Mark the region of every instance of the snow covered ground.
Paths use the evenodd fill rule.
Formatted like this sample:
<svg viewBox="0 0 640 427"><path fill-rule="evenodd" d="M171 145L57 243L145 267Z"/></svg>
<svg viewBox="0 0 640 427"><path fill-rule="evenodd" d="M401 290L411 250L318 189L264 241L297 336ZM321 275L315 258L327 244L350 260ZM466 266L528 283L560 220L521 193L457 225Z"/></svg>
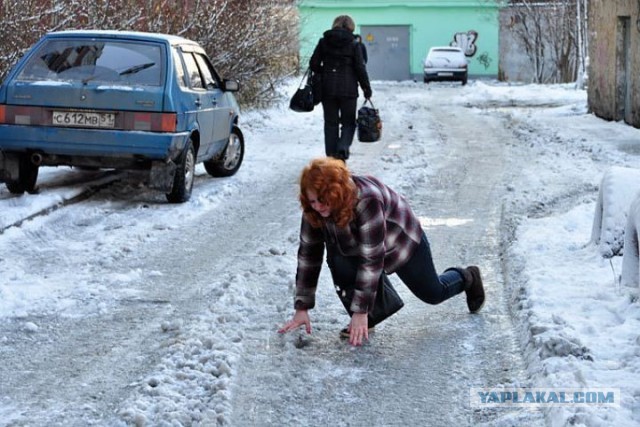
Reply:
<svg viewBox="0 0 640 427"><path fill-rule="evenodd" d="M536 165L511 184L513 197L506 201L507 212L523 214L510 219L518 225L509 240L514 239L509 249L508 266L514 313L522 322L522 339L530 371L538 387L617 388L621 389L621 409L563 408L546 408L550 425L637 425L640 420L640 306L637 301L638 289L620 287L621 257L603 258L597 245L590 241L601 179L613 166L640 167L640 131L621 123L603 121L586 112L586 103L574 97L583 95L566 86L565 97L561 86L549 87L521 86L517 87L487 87L486 99L496 99L502 105L510 99L549 106L538 110L515 110L509 113L523 120L522 139L543 155L526 160ZM632 200L627 190L609 193L608 209L624 206L628 210ZM638 186L634 174L620 174L617 186ZM555 192L553 186L573 179L583 188L567 185L569 193ZM565 105L553 105L562 97L568 101Z"/></svg>
<svg viewBox="0 0 640 427"><path fill-rule="evenodd" d="M487 202L503 204L505 280L532 384L540 388L620 388L622 402L619 408L552 406L543 410L550 425L633 426L640 424L640 310L636 290L619 286L622 257L603 258L598 247L590 241L601 176L612 166L640 167L640 131L621 123L603 121L587 113L586 94L569 86L508 85L491 82L472 82L458 90L455 102L479 114L503 114L511 117L514 131L533 157L519 159L521 168L514 169L507 198ZM69 172L63 169L41 170L41 194L13 197L3 188L0 195L0 323L14 327L0 338L0 350L7 355L27 340L55 341L57 334L39 324L40 318L85 319L112 311L118 301L142 299L146 295L135 284L175 280L160 271L121 267L122 260L131 257L158 257L153 247L167 233L177 233L176 216L185 221L211 215L233 215L238 195L269 190L268 180L278 180L277 162L285 156L299 165L322 153L322 146L303 142L310 128L318 128L319 112L304 116L286 110L286 102L271 109L244 113L242 120L248 148L246 163L236 177L226 180L198 180L191 202L178 206L164 204L164 198L132 184L117 184L99 192L99 199L74 204L58 217L57 211L22 222L24 218L79 195L89 182L99 187L113 178L90 172ZM66 420L108 419L107 425L196 425L207 420L225 424L232 413L230 394L242 349L242 314L256 309L248 278L267 271L265 279L284 286L290 285L295 265L296 230L279 230L277 221L264 224L276 237L272 243L258 241L256 266L244 267L216 279L201 293L224 297L214 311L190 320L163 321L158 327L157 334L181 333L174 341L167 340L146 377L131 384L132 394L111 418L99 414L87 419L78 406ZM0 380L0 425L45 425L46 416L29 416L15 396L5 395ZM414 184L407 181L417 173L429 184L427 171L387 178L397 188ZM385 103L385 124L403 119L393 113L403 109ZM411 167L411 160L401 156L385 160L396 168ZM398 90L428 91L421 83L397 83ZM290 209L295 216L295 182L290 182ZM20 252L34 241L43 243L36 252ZM282 323L291 314L290 308L283 302ZM290 138L296 149L274 142ZM487 387L519 387L497 381ZM45 261L61 253L65 256L43 267ZM109 273L96 277L94 263ZM58 234L67 225L75 235ZM395 84L378 82L373 87L387 86ZM416 138L429 140L428 133Z"/></svg>
<svg viewBox="0 0 640 427"><path fill-rule="evenodd" d="M523 139L548 154L529 161L536 162L532 172L514 184L513 199L506 203L524 207L524 216L514 220L518 225L509 253L509 272L515 314L522 322L522 340L531 372L536 381L536 387L620 388L622 405L619 409L567 408L547 408L547 417L551 425L638 425L640 418L640 308L637 289L620 287L622 256L603 258L601 249L590 238L596 211L599 186L602 178L614 165L636 169L640 168L640 131L621 123L603 121L586 113L586 104L579 102L539 110L535 113L525 112L523 117L528 123L529 129L523 128ZM622 187L635 187L638 193L637 174L620 174L616 184L621 187L618 192L609 192L608 209L624 208L628 210L633 198ZM552 189L558 178L552 178L553 171L577 183L582 182L580 191L568 186L574 194L559 194ZM537 91L536 102L545 99L554 102L548 90L523 87L524 92ZM519 89L499 88L507 92ZM586 158L579 153L590 153Z"/></svg>

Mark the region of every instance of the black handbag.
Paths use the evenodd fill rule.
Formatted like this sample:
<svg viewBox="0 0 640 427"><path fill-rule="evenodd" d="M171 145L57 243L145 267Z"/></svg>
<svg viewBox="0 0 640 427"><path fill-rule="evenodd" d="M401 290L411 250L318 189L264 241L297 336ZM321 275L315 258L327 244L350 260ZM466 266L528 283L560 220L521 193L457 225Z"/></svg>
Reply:
<svg viewBox="0 0 640 427"><path fill-rule="evenodd" d="M404 303L391 283L386 274L382 274L378 286L373 309L368 312L368 327L370 328L378 324L398 311L404 306ZM351 317L353 313L350 309L355 289L353 288L341 288L336 285L336 291L343 305Z"/></svg>
<svg viewBox="0 0 640 427"><path fill-rule="evenodd" d="M382 124L378 109L376 109L370 99L366 99L364 102L362 107L358 110L357 119L357 134L359 142L376 142L381 138ZM370 102L371 107L366 106L367 102Z"/></svg>
<svg viewBox="0 0 640 427"><path fill-rule="evenodd" d="M310 78L310 69L307 69L296 91L290 101L290 109L296 112L309 112L313 111L314 107L313 89Z"/></svg>

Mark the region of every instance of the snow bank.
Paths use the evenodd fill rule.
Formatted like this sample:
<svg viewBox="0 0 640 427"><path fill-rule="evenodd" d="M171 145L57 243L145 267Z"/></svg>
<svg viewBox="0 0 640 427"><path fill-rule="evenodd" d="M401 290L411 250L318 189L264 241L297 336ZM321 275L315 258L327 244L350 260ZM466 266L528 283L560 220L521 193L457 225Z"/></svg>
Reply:
<svg viewBox="0 0 640 427"><path fill-rule="evenodd" d="M625 231L624 244L625 248L622 265L622 270L621 281L623 285L636 288L640 287L640 272L639 249L639 240L638 235L640 228L640 192L632 203L630 207Z"/></svg>
<svg viewBox="0 0 640 427"><path fill-rule="evenodd" d="M591 237L591 242L598 245L602 256L606 258L622 254L623 252L625 230L630 201L634 199L640 190L640 170L615 166L606 171L601 182L595 213Z"/></svg>

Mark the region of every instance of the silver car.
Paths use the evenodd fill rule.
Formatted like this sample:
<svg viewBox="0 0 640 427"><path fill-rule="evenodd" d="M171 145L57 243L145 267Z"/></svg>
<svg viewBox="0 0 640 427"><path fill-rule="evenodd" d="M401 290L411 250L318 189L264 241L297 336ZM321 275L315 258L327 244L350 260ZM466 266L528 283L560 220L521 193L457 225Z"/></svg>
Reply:
<svg viewBox="0 0 640 427"><path fill-rule="evenodd" d="M466 57L461 49L456 47L443 46L445 47L432 47L429 51L424 63L424 83L428 83L431 81L461 81L462 85L467 84L468 74L468 62Z"/></svg>

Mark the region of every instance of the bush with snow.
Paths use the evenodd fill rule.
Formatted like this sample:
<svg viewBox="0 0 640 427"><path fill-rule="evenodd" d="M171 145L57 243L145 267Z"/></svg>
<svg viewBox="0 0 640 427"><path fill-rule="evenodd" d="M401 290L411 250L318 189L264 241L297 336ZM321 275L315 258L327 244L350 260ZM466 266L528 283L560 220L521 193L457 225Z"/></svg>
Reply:
<svg viewBox="0 0 640 427"><path fill-rule="evenodd" d="M168 1L146 2L133 2L129 0L115 0L91 2L75 0L58 0L54 2L25 2L21 0L6 0L0 2L0 81L5 77L9 70L39 38L47 32L71 29L94 29L129 30L173 34L197 41L202 45L223 77L238 79L243 89L236 95L242 106L264 106L278 98L274 88L280 84L298 68L298 15L296 3L292 0L211 0L204 2L176 2Z"/></svg>

